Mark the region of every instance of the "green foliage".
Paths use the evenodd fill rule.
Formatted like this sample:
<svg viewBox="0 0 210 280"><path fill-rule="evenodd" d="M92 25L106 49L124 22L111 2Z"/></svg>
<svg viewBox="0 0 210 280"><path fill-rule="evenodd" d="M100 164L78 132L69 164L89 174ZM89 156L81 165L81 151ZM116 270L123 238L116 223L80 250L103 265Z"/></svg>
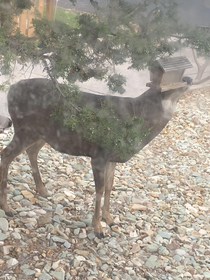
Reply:
<svg viewBox="0 0 210 280"><path fill-rule="evenodd" d="M93 78L107 81L110 91L123 93L126 81L124 77L116 72L115 66L127 62L130 68L138 70L147 68L152 62L158 58L171 55L183 46L189 46L195 49L200 56L210 58L210 34L209 29L191 28L181 24L177 14L177 5L175 0L140 0L133 3L123 0L109 0L105 8L99 6L97 0L89 0L95 9L95 13L91 14L85 13L70 13L57 8L55 21L50 22L36 13L36 17L33 21L36 36L32 38L27 38L20 34L15 21L15 16L21 13L23 9L29 9L32 1L26 0L0 0L0 75L11 75L15 61L24 66L29 62L33 64L43 63L45 71L50 79L56 84L58 78L62 78L66 84L60 88L52 98L51 103L54 109L52 116L55 120L62 120L63 124L73 131L77 131L82 137L95 142L100 146L115 150L116 154L122 157L134 150L144 133L140 131L140 121L137 117L132 118L128 116L126 120L121 121L116 115L111 105L102 103L97 110L87 106L79 108L80 95L77 89L70 85L78 81L83 82ZM62 91L66 95L66 99L61 96ZM69 0L75 5L77 0Z"/></svg>
<svg viewBox="0 0 210 280"><path fill-rule="evenodd" d="M58 100L58 93L55 93L50 103L54 110L53 114L50 116L56 121L60 121L71 131L75 131L83 138L99 145L100 147L109 149L122 159L139 151L139 147L141 143L142 138L149 134L149 131L141 131L142 120L139 116L131 117L128 114L123 120L116 115L111 102L105 101L101 98L100 104L97 108L93 108L90 104L87 104L83 107L79 106L81 100L81 96L77 87L74 86L60 85L63 93L65 94L65 98L60 96ZM78 106L76 108L72 107L72 102Z"/></svg>
<svg viewBox="0 0 210 280"><path fill-rule="evenodd" d="M123 87L124 84L125 86L126 81L125 77L119 74L113 74L115 75L110 75L108 78L108 82L107 84L111 90L111 91L116 92L120 92L118 93L123 94L125 91Z"/></svg>

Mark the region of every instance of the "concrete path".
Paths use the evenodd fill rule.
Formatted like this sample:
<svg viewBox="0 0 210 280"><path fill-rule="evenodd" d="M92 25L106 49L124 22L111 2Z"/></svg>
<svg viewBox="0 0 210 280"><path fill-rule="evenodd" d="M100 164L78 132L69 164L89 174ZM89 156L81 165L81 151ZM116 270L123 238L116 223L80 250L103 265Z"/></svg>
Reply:
<svg viewBox="0 0 210 280"><path fill-rule="evenodd" d="M125 88L126 92L122 95L124 96L135 97L141 94L148 89L145 84L150 81L149 71L147 70L141 71L137 71L133 69L128 69L129 64L124 64L116 67L117 72L123 74L127 79L127 83ZM29 66L22 69L20 65L16 65L14 69L13 78L11 81L11 84L23 79L43 77L46 77L46 75L43 71L43 69L40 65L33 68ZM83 83L78 83L81 89L81 90L90 92L98 94L110 94L108 87L105 82L96 80L92 78L88 81ZM192 51L189 49L184 49L174 56L187 56L191 62L193 66L193 68L186 70L185 75L192 77L194 79L196 76L197 68L192 55ZM8 115L7 108L6 93L0 91L0 115ZM193 86L192 89L197 88L210 86L210 80L208 82L199 86ZM210 74L210 66L206 70L204 77ZM0 75L0 84L6 79Z"/></svg>

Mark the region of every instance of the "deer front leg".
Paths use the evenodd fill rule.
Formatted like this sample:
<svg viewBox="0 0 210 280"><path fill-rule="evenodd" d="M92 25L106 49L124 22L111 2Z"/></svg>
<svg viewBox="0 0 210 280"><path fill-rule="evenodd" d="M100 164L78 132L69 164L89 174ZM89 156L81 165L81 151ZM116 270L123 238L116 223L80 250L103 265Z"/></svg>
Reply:
<svg viewBox="0 0 210 280"><path fill-rule="evenodd" d="M114 179L114 175L116 163L112 162L108 162L107 164L105 178L105 190L104 205L102 209L102 217L108 225L112 228L112 226L117 225L114 221L111 215L110 214L110 195L113 185Z"/></svg>

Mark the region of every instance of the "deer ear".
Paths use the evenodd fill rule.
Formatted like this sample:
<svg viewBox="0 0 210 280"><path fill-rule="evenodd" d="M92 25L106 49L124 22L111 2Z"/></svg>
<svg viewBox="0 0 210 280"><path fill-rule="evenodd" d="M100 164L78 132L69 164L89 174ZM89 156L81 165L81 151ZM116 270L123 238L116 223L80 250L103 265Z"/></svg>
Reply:
<svg viewBox="0 0 210 280"><path fill-rule="evenodd" d="M183 83L184 82L187 82L188 85L191 85L193 83L193 79L190 77L185 76L185 77L182 78Z"/></svg>
<svg viewBox="0 0 210 280"><path fill-rule="evenodd" d="M7 117L0 115L0 129L3 129L11 127L12 123L11 119Z"/></svg>

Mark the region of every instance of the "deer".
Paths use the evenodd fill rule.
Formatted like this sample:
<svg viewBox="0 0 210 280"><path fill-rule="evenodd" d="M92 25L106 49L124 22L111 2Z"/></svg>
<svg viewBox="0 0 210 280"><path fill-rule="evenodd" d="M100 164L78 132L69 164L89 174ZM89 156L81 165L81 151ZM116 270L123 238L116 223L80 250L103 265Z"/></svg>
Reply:
<svg viewBox="0 0 210 280"><path fill-rule="evenodd" d="M104 194L104 204L102 208L102 218L111 229L116 225L113 218L110 213L110 194L113 186L115 167L117 163L123 163L128 161L134 154L130 154L123 158L121 158L111 149L102 148L97 144L82 138L76 131L72 131L65 127L61 121L50 118L53 109L49 102L50 92L54 85L52 80L45 78L32 79L22 80L17 83L12 85L8 93L8 108L14 128L14 135L12 141L8 145L1 153L0 178L0 208L4 210L7 216L14 216L7 203L7 178L9 165L18 155L25 151L28 155L32 170L32 173L38 194L44 197L48 197L48 193L42 181L37 162L37 157L40 149L47 143L57 151L75 156L83 156L91 158L91 163L95 185L96 196L94 214L92 219L92 223L95 234L98 238L105 238L100 220L101 202L102 195ZM187 84L181 88L173 89L162 92L154 88L150 88L136 98L124 97L112 95L98 95L86 92L82 92L79 107L89 103L93 108L98 108L101 101L108 100L112 103L115 113L121 118L126 114L138 116L142 117L143 121L141 125L141 130L146 130L150 129L150 133L143 138L138 145L138 151L142 149L160 133L172 117L179 99L188 89L190 85Z"/></svg>

